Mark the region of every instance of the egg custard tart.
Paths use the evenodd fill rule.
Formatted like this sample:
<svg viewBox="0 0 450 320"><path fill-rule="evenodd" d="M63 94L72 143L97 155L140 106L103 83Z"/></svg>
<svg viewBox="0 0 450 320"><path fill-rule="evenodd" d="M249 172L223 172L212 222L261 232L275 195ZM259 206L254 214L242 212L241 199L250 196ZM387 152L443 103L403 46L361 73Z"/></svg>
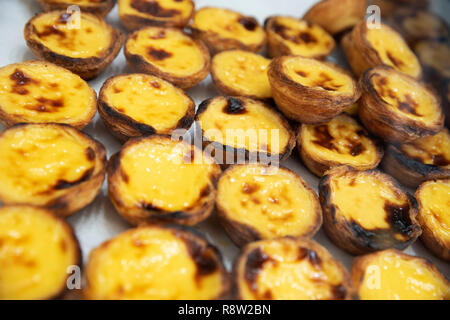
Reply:
<svg viewBox="0 0 450 320"><path fill-rule="evenodd" d="M83 12L79 15L80 20L72 13L68 13L65 11L52 11L39 14L28 21L25 27L24 34L26 42L31 51L39 58L54 63L67 69L87 80L94 78L110 65L120 51L123 41L123 36L120 32L109 25L100 17L96 15Z"/></svg>
<svg viewBox="0 0 450 320"><path fill-rule="evenodd" d="M138 30L129 35L124 47L124 52L130 69L139 72L151 74L157 76L174 84L184 89L191 88L201 81L208 75L210 67L210 56L207 48L201 41L193 39L181 30L173 28L147 27Z"/></svg>
<svg viewBox="0 0 450 320"><path fill-rule="evenodd" d="M445 128L440 132L432 136L421 138L412 142L396 145L389 145L382 163L383 169L399 181L404 185L410 187L416 187L425 181L435 179L443 179L450 178L450 132Z"/></svg>
<svg viewBox="0 0 450 320"><path fill-rule="evenodd" d="M273 96L278 108L283 112L285 116L293 120L303 123L312 124L326 122L342 112L346 107L351 105L357 101L361 95L357 84L349 73L338 66L328 62L323 62L312 59L303 58L296 56L282 56L274 59L270 64L268 74Z"/></svg>
<svg viewBox="0 0 450 320"><path fill-rule="evenodd" d="M244 247L234 266L234 275L239 298L245 300L336 300L351 299L353 295L350 278L344 267L323 247L314 241L305 238L286 237L277 239L260 241L251 243Z"/></svg>
<svg viewBox="0 0 450 320"><path fill-rule="evenodd" d="M269 56L274 57L289 55L296 55L308 58L324 59L332 52L335 47L335 42L332 36L323 29L319 25L310 23L304 20L300 20L293 17L283 16L273 16L266 19L265 24L265 28L267 33L268 43L268 52Z"/></svg>
<svg viewBox="0 0 450 320"><path fill-rule="evenodd" d="M366 0L322 0L317 3L307 11L307 12L302 18L310 22L315 23L321 26L330 33L334 35L350 29L364 18L366 11Z"/></svg>
<svg viewBox="0 0 450 320"><path fill-rule="evenodd" d="M255 52L261 51L266 42L266 33L254 17L246 16L240 13L228 9L208 7L204 7L195 13L191 27L194 36L199 39L203 40L213 54L222 51L233 49L240 49Z"/></svg>
<svg viewBox="0 0 450 320"><path fill-rule="evenodd" d="M423 40L433 40L444 41L449 39L449 30L447 25L443 19L436 15L428 11L422 10L417 10L417 8L405 7L396 11L387 17L387 22L402 34L405 40L412 46L418 41Z"/></svg>
<svg viewBox="0 0 450 320"><path fill-rule="evenodd" d="M194 2L191 0L118 0L119 12L120 20L127 30L134 30L142 27L149 26L174 27L181 28L185 27L189 22L194 12L195 6Z"/></svg>
<svg viewBox="0 0 450 320"><path fill-rule="evenodd" d="M35 61L20 62L0 68L0 121L8 127L18 123L59 123L68 124L78 129L84 128L94 116L97 110L97 97L95 92L83 79L63 68L47 62Z"/></svg>
<svg viewBox="0 0 450 320"><path fill-rule="evenodd" d="M415 203L409 195L403 191L397 183L388 175L376 170L359 171L349 167L341 166L329 170L321 179L319 185L319 192L324 218L324 228L328 236L336 245L350 253L357 255L379 250L394 248L402 250L414 242L422 232L416 218L417 209Z"/></svg>
<svg viewBox="0 0 450 320"><path fill-rule="evenodd" d="M67 10L71 6L78 6L82 12L86 12L91 13L105 17L111 10L114 7L116 0L37 0L43 9L44 11L63 10Z"/></svg>
<svg viewBox="0 0 450 320"><path fill-rule="evenodd" d="M2 206L0 212L0 300L39 300L60 298L67 290L67 281L70 274L69 267L80 266L81 262L81 253L78 242L70 226L61 219L57 218L47 210L30 206Z"/></svg>
<svg viewBox="0 0 450 320"><path fill-rule="evenodd" d="M152 135L154 136L135 138L130 140L122 147L121 151L113 156L109 161L108 174L108 189L110 198L119 213L130 223L134 225L146 223L175 223L193 225L209 217L213 208L216 195L216 182L221 172L220 167L213 159L194 146L187 143L173 140L168 136Z"/></svg>
<svg viewBox="0 0 450 320"><path fill-rule="evenodd" d="M450 42L444 42L424 40L417 43L414 47L414 49L423 67L424 78L433 85L438 88L442 85L441 81L450 81Z"/></svg>
<svg viewBox="0 0 450 320"><path fill-rule="evenodd" d="M418 219L422 229L421 239L428 249L437 256L446 261L450 261L450 178L443 180L428 181L422 184L416 192L415 197L418 203Z"/></svg>
<svg viewBox="0 0 450 320"><path fill-rule="evenodd" d="M345 53L347 60L353 71L359 78L366 70L373 67L382 65L389 66L418 80L422 74L422 70L419 61L400 34L390 27L384 24L380 24L378 28L369 28L366 21L361 21L352 31L344 36L342 40L342 47Z"/></svg>
<svg viewBox="0 0 450 320"><path fill-rule="evenodd" d="M387 141L398 142L403 143L413 141L425 136L437 133L443 128L444 117L442 111L439 100L432 91L414 79L389 67L381 66L367 70L360 80L362 90L362 94L359 111L359 117L366 128L371 132Z"/></svg>
<svg viewBox="0 0 450 320"><path fill-rule="evenodd" d="M264 102L242 97L232 97L219 96L203 101L198 108L195 119L197 126L201 131L203 145L207 153L213 155L219 163L225 166L233 164L243 164L249 162L262 162L266 164L277 163L288 158L295 145L295 134L286 120L273 108Z"/></svg>
<svg viewBox="0 0 450 320"><path fill-rule="evenodd" d="M174 129L181 128L189 129L193 121L195 113L195 105L192 99L182 90L176 87L170 83L154 76L143 74L128 74L113 77L107 80L100 91L99 98L99 113L108 129L120 140L124 141L130 138L144 135L161 134L171 134Z"/></svg>
<svg viewBox="0 0 450 320"><path fill-rule="evenodd" d="M320 204L315 193L299 175L292 171L284 168L255 164L249 165L238 165L228 168L222 175L218 183L218 192L216 204L220 221L231 238L237 245L241 246L253 241L264 239L270 239L285 236L312 237L320 228L322 221L322 216Z"/></svg>
<svg viewBox="0 0 450 320"><path fill-rule="evenodd" d="M312 125L302 124L297 139L297 146L302 160L309 170L320 177L329 169L341 165L347 165L359 170L365 170L375 168L381 160L383 156L383 147L380 141L371 137L365 129L353 118L345 114L341 114L327 123Z"/></svg>
<svg viewBox="0 0 450 320"><path fill-rule="evenodd" d="M450 283L439 271L433 264L422 258L411 256L397 250L390 249L358 257L354 260L351 271L351 277L353 285L360 299L365 300L446 300L450 299Z"/></svg>
<svg viewBox="0 0 450 320"><path fill-rule="evenodd" d="M83 208L93 201L100 190L105 176L106 152L102 145L87 135L67 125L55 124L18 124L0 133L0 150L2 150L2 157L0 161L0 201L5 204L24 204L47 208L59 216L68 216Z"/></svg>
<svg viewBox="0 0 450 320"><path fill-rule="evenodd" d="M244 96L256 99L268 99L272 97L272 93L267 74L268 67L271 61L262 56L251 52L240 50L229 50L217 54L213 57L211 70L212 78L216 87L224 94L232 96Z"/></svg>
<svg viewBox="0 0 450 320"><path fill-rule="evenodd" d="M86 286L84 294L87 299L104 300L201 300L224 298L228 293L230 285L229 277L222 262L220 254L217 249L200 236L181 228L156 226L146 226L129 230L102 244L91 252L86 267Z"/></svg>

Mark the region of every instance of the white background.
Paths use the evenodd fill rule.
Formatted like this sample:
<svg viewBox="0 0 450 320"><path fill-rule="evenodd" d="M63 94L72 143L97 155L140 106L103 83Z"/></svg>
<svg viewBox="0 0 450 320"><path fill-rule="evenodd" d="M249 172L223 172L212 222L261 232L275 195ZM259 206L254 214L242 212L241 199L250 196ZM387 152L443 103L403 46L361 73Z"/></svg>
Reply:
<svg viewBox="0 0 450 320"><path fill-rule="evenodd" d="M86 262L89 252L104 241L114 236L130 227L115 211L107 196L105 182L101 193L92 204L68 219L69 223L74 227L82 248L84 264ZM36 13L41 11L35 0L0 0L0 66L35 58L27 47L23 38L23 29L26 22ZM316 2L315 0L197 0L195 5L199 8L207 5L227 7L255 17L262 23L267 16L277 14L302 16L310 6ZM212 243L218 246L223 255L227 268L229 268L239 250L233 245L216 220L212 217L195 228L201 230ZM92 123L84 130L100 141L106 146L109 156L119 150L120 144L110 135L97 115ZM128 72L122 51L108 69L96 79L89 82L92 87L98 92L105 79L117 74ZM188 92L198 105L203 100L218 94L209 77L200 84ZM321 230L314 238L325 247L348 268L352 265L352 257L338 248L329 241ZM407 253L424 257L435 263L440 270L450 277L450 268L448 264L432 256L418 240L412 247L406 250ZM284 165L298 172L316 191L319 180L303 167L295 153ZM432 10L443 15L450 15L450 1L444 0L432 0ZM107 21L116 27L123 30L118 17L117 5L108 16ZM335 53L331 59L340 61L340 55Z"/></svg>

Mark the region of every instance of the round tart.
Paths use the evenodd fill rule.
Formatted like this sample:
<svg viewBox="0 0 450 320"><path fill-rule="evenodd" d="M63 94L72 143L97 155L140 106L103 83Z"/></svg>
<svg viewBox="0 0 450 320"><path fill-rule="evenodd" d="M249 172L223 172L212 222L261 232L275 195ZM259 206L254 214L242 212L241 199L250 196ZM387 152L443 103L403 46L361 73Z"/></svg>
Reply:
<svg viewBox="0 0 450 320"><path fill-rule="evenodd" d="M0 68L0 121L8 127L18 123L61 123L68 124L78 129L85 128L97 112L97 97L95 91L81 78L65 69L47 62L35 61L20 62Z"/></svg>
<svg viewBox="0 0 450 320"><path fill-rule="evenodd" d="M385 24L380 24L379 28L368 28L366 21L362 21L349 33L342 38L342 46L348 61L353 71L357 76L361 76L367 69L381 65L389 66L414 78L419 79L423 73L418 59L401 36L401 35Z"/></svg>
<svg viewBox="0 0 450 320"><path fill-rule="evenodd" d="M430 251L443 260L450 261L450 179L442 180L429 181L422 184L416 192L415 197L418 203L418 219L423 231L421 239Z"/></svg>
<svg viewBox="0 0 450 320"><path fill-rule="evenodd" d="M356 258L353 263L351 271L351 276L354 287L358 294L360 299L365 300L446 300L450 299L450 283L439 271L435 266L426 260L418 257L408 255L396 250L390 249Z"/></svg>
<svg viewBox="0 0 450 320"><path fill-rule="evenodd" d="M405 39L410 45L414 45L418 41L427 39L432 40L448 40L449 36L449 30L447 25L443 19L431 12L410 7L405 7L395 11L392 15L388 16L387 22L402 34Z"/></svg>
<svg viewBox="0 0 450 320"><path fill-rule="evenodd" d="M84 79L88 80L94 78L99 74L115 59L121 48L123 41L123 36L120 32L109 25L100 17L93 14L85 13L80 13L80 18L79 25L77 25L77 17L65 11L52 11L36 15L26 23L24 33L27 44L31 51L39 58L52 62L65 68L79 75Z"/></svg>
<svg viewBox="0 0 450 320"><path fill-rule="evenodd" d="M312 24L304 20L300 20L292 17L282 16L272 16L265 20L265 28L267 33L268 43L268 52L269 56L274 57L289 55L296 55L308 58L324 59L332 52L335 47L335 42L332 36L329 34L317 24Z"/></svg>
<svg viewBox="0 0 450 320"><path fill-rule="evenodd" d="M28 206L5 206L0 209L0 241L1 245L0 258L0 268L1 272L0 285L0 300L31 300L51 299L61 297L67 290L68 267L81 265L81 254L78 242L70 226L62 220L56 217L46 210Z"/></svg>
<svg viewBox="0 0 450 320"><path fill-rule="evenodd" d="M297 145L301 158L310 171L320 177L329 169L341 165L347 165L359 170L365 170L375 168L381 160L383 156L383 147L380 141L373 139L361 125L353 118L345 114L341 114L327 123L314 125L310 125L302 124L297 139Z"/></svg>
<svg viewBox="0 0 450 320"><path fill-rule="evenodd" d="M85 134L67 125L53 124L20 124L3 131L0 135L0 148L3 156L0 161L0 201L5 204L24 204L47 208L60 216L68 216L83 208L93 201L99 192L105 177L106 152L102 145Z"/></svg>
<svg viewBox="0 0 450 320"><path fill-rule="evenodd" d="M203 145L207 153L215 156L217 162L224 165L239 164L258 161L267 164L273 164L286 159L290 154L295 145L295 135L287 121L273 108L264 102L242 97L229 97L219 96L204 101L199 106L195 117L197 125L201 130Z"/></svg>
<svg viewBox="0 0 450 320"><path fill-rule="evenodd" d="M147 226L129 230L102 244L91 252L86 268L86 282L85 297L89 299L114 300L122 299L127 300L140 299L161 300L201 300L222 298L228 294L230 285L229 278L217 249L209 243L202 237L181 228L154 226Z"/></svg>
<svg viewBox="0 0 450 320"><path fill-rule="evenodd" d="M383 161L383 170L398 180L404 185L410 187L416 187L425 181L435 179L443 179L450 178L450 132L445 128L440 132L432 136L428 136L411 142L398 145L389 145L387 149L386 155Z"/></svg>
<svg viewBox="0 0 450 320"><path fill-rule="evenodd" d="M118 0L119 12L120 19L123 25L129 30L134 30L146 26L176 27L181 28L185 27L189 22L194 12L195 6L194 2L191 0Z"/></svg>
<svg viewBox="0 0 450 320"><path fill-rule="evenodd" d="M268 67L271 61L257 54L251 52L240 50L229 50L217 54L213 57L212 62L211 72L214 83L218 89L226 95L235 96L245 96L256 99L268 99L272 97L272 93L267 74Z"/></svg>
<svg viewBox="0 0 450 320"><path fill-rule="evenodd" d="M216 195L216 189L215 184L221 172L220 167L207 155L192 145L184 142L175 141L166 136L154 135L153 136L130 139L119 152L110 159L108 171L108 184L109 196L117 210L128 222L135 225L145 223L177 223L189 225L193 225L208 218L213 208Z"/></svg>
<svg viewBox="0 0 450 320"><path fill-rule="evenodd" d="M86 12L91 13L105 17L111 10L115 4L115 0L37 0L43 9L44 11L61 10L67 10L70 6L74 5L79 7L82 12Z"/></svg>
<svg viewBox="0 0 450 320"><path fill-rule="evenodd" d="M360 104L359 113L360 118L365 127L371 132L387 141L400 142L409 142L425 136L437 133L443 128L444 117L442 111L439 100L429 89L414 79L389 67L380 66L366 71L360 81L363 93Z"/></svg>
<svg viewBox="0 0 450 320"><path fill-rule="evenodd" d="M415 45L414 49L423 67L424 71L424 78L428 81L432 83L436 87L440 87L442 81L446 81L450 80L450 62L448 58L450 55L450 42L426 41L420 41Z"/></svg>
<svg viewBox="0 0 450 320"><path fill-rule="evenodd" d="M270 64L268 74L274 100L281 111L289 118L298 122L312 124L316 123L327 122L340 113L348 106L356 102L360 96L360 92L356 83L348 72L331 63L293 56L276 57Z"/></svg>
<svg viewBox="0 0 450 320"><path fill-rule="evenodd" d="M208 75L210 67L210 56L208 50L202 42L191 38L181 30L173 28L147 27L138 30L129 35L125 44L124 51L129 67L136 72L148 73L157 76L174 84L184 89L191 88L201 81Z"/></svg>
<svg viewBox="0 0 450 320"><path fill-rule="evenodd" d="M389 248L404 249L414 242L422 232L416 220L417 211L414 202L391 177L377 170L359 171L349 167L342 166L329 170L321 180L319 184L320 199L324 216L324 227L328 236L336 245L352 254L361 254Z"/></svg>
<svg viewBox="0 0 450 320"><path fill-rule="evenodd" d="M204 7L195 13L191 27L194 36L204 41L212 53L233 49L239 49L257 52L261 51L266 42L266 35L264 30L259 24L257 20L253 17L245 16L237 12L228 9L208 7Z"/></svg>
<svg viewBox="0 0 450 320"><path fill-rule="evenodd" d="M303 18L308 21L321 25L325 30L334 35L350 29L362 20L363 20L366 12L366 0L322 0L317 3L307 11Z"/></svg>
<svg viewBox="0 0 450 320"><path fill-rule="evenodd" d="M150 75L142 74L128 74L113 77L107 80L100 91L99 98L99 113L108 128L119 140L124 141L130 138L144 135L161 134L171 134L174 129L181 128L189 129L193 121L195 113L195 105L191 98L182 90L167 82L159 78Z"/></svg>
<svg viewBox="0 0 450 320"><path fill-rule="evenodd" d="M301 177L294 172L284 168L254 164L255 165L238 165L228 168L219 179L216 203L220 220L232 240L240 246L256 240L269 239L285 236L311 237L317 232L321 225L322 219L320 204L318 198L314 192Z"/></svg>
<svg viewBox="0 0 450 320"><path fill-rule="evenodd" d="M285 237L277 239L254 242L244 247L235 264L234 275L239 298L246 300L312 300L351 299L353 294L348 273L342 265L336 260L331 255L326 249L314 241L302 238Z"/></svg>

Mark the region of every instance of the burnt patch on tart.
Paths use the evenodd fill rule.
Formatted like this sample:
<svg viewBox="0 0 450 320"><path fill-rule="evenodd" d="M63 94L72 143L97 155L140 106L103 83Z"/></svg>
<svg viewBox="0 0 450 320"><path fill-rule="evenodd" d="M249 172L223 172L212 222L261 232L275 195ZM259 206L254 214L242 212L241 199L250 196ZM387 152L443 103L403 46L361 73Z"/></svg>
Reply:
<svg viewBox="0 0 450 320"><path fill-rule="evenodd" d="M240 17L238 20L238 21L245 29L249 31L253 31L258 27L258 23L255 18L251 17Z"/></svg>
<svg viewBox="0 0 450 320"><path fill-rule="evenodd" d="M245 114L247 111L245 107L244 102L240 99L231 97L227 97L227 102L224 108L223 107L223 112L227 114L234 115L241 114Z"/></svg>
<svg viewBox="0 0 450 320"><path fill-rule="evenodd" d="M131 0L130 4L132 8L133 8L138 11L144 13L157 17L165 18L169 18L177 15L180 14L180 11L176 9L168 9L161 7L161 6L157 1L139 0Z"/></svg>
<svg viewBox="0 0 450 320"><path fill-rule="evenodd" d="M62 179L58 180L55 184L52 189L55 190L67 189L72 187L78 184L80 184L90 179L91 178L94 171L94 168L89 168L91 169L86 170L79 178L73 181L69 181Z"/></svg>
<svg viewBox="0 0 450 320"><path fill-rule="evenodd" d="M245 266L244 277L250 288L255 294L258 290L257 279L259 275L265 264L270 262L275 263L277 262L274 260L264 252L262 248L256 248L247 254Z"/></svg>
<svg viewBox="0 0 450 320"><path fill-rule="evenodd" d="M39 82L38 80L34 79L27 75L21 70L18 68L16 68L9 78L13 81L12 90L11 92L16 94L25 95L29 93L29 89L23 88L27 85L32 84L38 84Z"/></svg>
<svg viewBox="0 0 450 320"><path fill-rule="evenodd" d="M161 49L157 49L153 47L149 47L147 51L148 52L148 56L153 60L157 60L160 61L168 58L172 56L172 53L165 51L167 50Z"/></svg>

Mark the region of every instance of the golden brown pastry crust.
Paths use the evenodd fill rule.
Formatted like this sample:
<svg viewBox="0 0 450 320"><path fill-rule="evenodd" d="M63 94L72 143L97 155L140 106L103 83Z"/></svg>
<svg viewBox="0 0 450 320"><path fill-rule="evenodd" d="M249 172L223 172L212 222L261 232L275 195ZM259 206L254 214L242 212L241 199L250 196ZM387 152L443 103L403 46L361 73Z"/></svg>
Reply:
<svg viewBox="0 0 450 320"><path fill-rule="evenodd" d="M43 9L45 11L62 10L66 10L69 6L74 5L78 6L82 12L86 12L98 15L104 17L109 13L116 4L116 0L103 0L96 2L91 5L85 5L79 4L75 1L71 0L67 0L66 2L57 1L57 2L50 0L37 0Z"/></svg>

